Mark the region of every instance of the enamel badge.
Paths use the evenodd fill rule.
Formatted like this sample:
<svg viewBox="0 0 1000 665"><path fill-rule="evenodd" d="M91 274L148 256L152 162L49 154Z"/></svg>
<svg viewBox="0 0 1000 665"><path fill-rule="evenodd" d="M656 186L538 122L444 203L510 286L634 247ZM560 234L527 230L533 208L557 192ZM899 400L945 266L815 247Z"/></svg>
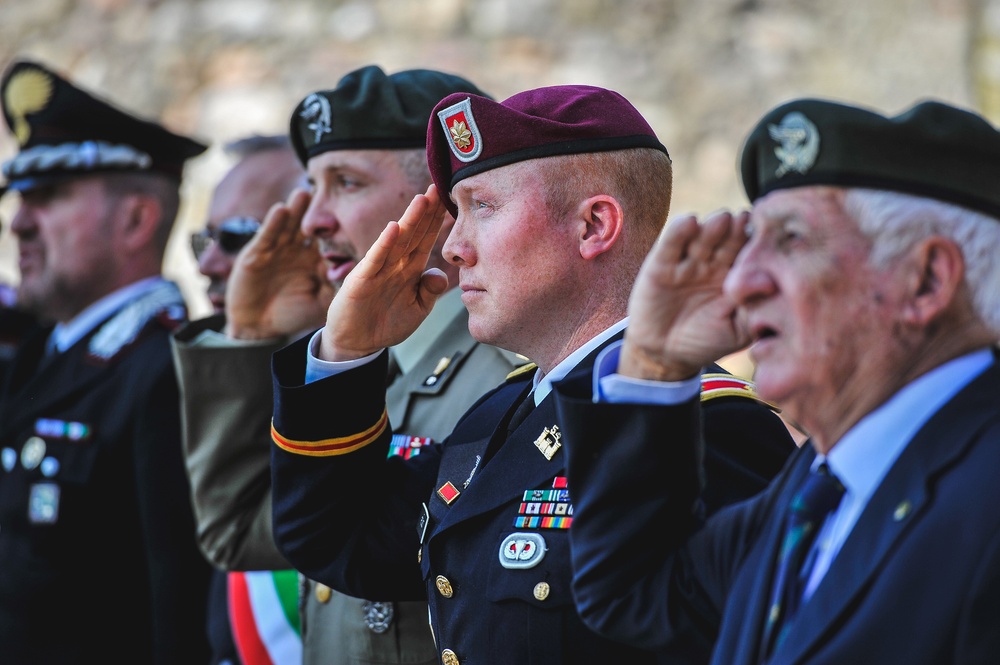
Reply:
<svg viewBox="0 0 1000 665"><path fill-rule="evenodd" d="M481 135L472 113L471 102L468 98L438 112L438 116L453 154L462 162L471 162L478 158L482 150Z"/></svg>
<svg viewBox="0 0 1000 665"><path fill-rule="evenodd" d="M499 552L499 561L504 568L513 569L522 569L534 567L540 563L544 557L546 549L545 539L539 534L535 533L517 532L511 534L502 542Z"/></svg>
<svg viewBox="0 0 1000 665"><path fill-rule="evenodd" d="M793 171L803 175L813 166L818 155L820 139L818 130L815 125L800 112L792 112L785 116L778 125L768 125L768 131L771 138L779 144L774 148L774 152L780 163L775 173L776 177L781 177Z"/></svg>

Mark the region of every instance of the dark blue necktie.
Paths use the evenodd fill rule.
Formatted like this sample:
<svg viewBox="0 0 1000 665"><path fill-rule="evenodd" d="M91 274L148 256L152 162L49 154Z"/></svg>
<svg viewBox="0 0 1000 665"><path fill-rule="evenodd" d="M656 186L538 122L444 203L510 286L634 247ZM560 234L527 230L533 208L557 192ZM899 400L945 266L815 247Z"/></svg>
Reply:
<svg viewBox="0 0 1000 665"><path fill-rule="evenodd" d="M765 658L783 640L800 603L810 569L803 569L803 562L813 543L817 532L826 518L837 506L845 491L843 486L824 463L814 472L809 475L789 506L784 537L779 554L764 633L764 650Z"/></svg>

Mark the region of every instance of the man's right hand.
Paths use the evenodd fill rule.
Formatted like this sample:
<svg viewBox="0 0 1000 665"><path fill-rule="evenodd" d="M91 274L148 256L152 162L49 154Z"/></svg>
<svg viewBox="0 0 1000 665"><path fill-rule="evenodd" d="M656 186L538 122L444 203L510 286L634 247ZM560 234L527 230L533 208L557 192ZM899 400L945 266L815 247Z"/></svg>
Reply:
<svg viewBox="0 0 1000 665"><path fill-rule="evenodd" d="M300 225L310 201L310 194L303 190L294 190L286 203L277 203L271 207L255 237L240 251L228 281L226 295L226 335L236 339L277 339L321 327L335 290L326 279L322 257L315 246L301 232Z"/></svg>
<svg viewBox="0 0 1000 665"><path fill-rule="evenodd" d="M431 311L437 298L448 289L448 278L439 268L427 268L427 263L444 220L445 208L435 187L431 185L425 194L415 196L398 222L390 221L375 243L349 274L330 306L319 349L319 358L328 361L344 361L358 359L402 342L413 333Z"/></svg>
<svg viewBox="0 0 1000 665"><path fill-rule="evenodd" d="M748 335L736 319L736 306L723 293L722 284L746 239L747 211L736 215L723 211L710 215L702 225L692 216L677 218L666 226L645 260L633 287L629 304L629 322L619 360L618 373L634 378L664 381L676 381L693 378L707 365L745 346L749 341Z"/></svg>

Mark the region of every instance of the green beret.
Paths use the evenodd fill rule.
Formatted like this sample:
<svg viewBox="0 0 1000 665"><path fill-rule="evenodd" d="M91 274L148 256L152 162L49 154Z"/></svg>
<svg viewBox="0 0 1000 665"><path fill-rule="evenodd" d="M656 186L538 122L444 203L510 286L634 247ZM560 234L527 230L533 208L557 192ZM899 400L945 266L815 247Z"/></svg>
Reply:
<svg viewBox="0 0 1000 665"><path fill-rule="evenodd" d="M179 179L186 160L201 154L208 146L189 137L171 132L158 123L138 117L80 88L42 64L20 59L8 66L0 80L0 96L4 118L19 147L19 153L1 166L6 188L24 191L62 179L97 173L130 172L155 172Z"/></svg>
<svg viewBox="0 0 1000 665"><path fill-rule="evenodd" d="M346 74L333 90L321 90L308 95L296 107L290 119L290 136L297 155L304 166L311 157L333 150L356 149L400 149L425 147L427 127L432 109L439 100L455 91L487 96L478 87L461 77L433 70L415 69L389 75L375 65L361 68Z"/></svg>
<svg viewBox="0 0 1000 665"><path fill-rule="evenodd" d="M946 201L1000 217L1000 135L993 125L978 114L936 101L922 101L897 116L888 117L859 107L817 99L797 99L779 106L765 114L747 137L740 159L742 182L751 202L773 191L793 187L823 185L891 190Z"/></svg>

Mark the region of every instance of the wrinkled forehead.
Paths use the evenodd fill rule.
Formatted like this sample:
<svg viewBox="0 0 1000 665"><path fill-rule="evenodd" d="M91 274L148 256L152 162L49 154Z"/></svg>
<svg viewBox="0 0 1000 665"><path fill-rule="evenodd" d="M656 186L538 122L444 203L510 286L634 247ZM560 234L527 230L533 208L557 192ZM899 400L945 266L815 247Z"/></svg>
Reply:
<svg viewBox="0 0 1000 665"><path fill-rule="evenodd" d="M809 227L823 228L827 227L845 230L858 227L844 207L845 199L848 189L828 186L805 186L772 191L756 200L751 210L750 224L755 230L771 226L783 225L793 222Z"/></svg>

